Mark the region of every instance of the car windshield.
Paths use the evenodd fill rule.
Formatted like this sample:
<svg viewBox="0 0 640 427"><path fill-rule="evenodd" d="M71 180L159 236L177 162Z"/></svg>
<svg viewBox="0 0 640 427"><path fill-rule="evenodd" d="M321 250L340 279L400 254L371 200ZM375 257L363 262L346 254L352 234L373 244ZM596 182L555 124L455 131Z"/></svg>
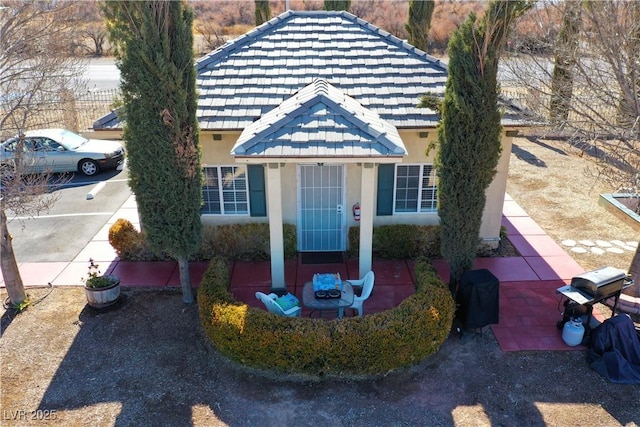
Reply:
<svg viewBox="0 0 640 427"><path fill-rule="evenodd" d="M69 149L74 150L76 149L89 140L77 134L67 130L63 130L60 134L60 140L59 142Z"/></svg>

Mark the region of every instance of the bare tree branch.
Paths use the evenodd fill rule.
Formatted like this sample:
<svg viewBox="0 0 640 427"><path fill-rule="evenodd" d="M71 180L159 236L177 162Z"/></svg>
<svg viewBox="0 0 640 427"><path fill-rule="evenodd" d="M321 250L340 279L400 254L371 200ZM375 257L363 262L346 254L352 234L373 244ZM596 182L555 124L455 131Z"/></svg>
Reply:
<svg viewBox="0 0 640 427"><path fill-rule="evenodd" d="M42 112L56 104L60 96L81 85L84 61L75 55L75 48L81 26L78 19L78 3L69 1L46 1L13 0L3 2L0 12L0 140L21 134L28 128L46 124ZM23 167L31 161L21 147L23 141L18 144L14 160L1 165L0 174L1 193L0 198L0 266L11 304L21 304L26 298L24 287L21 279L7 226L8 214L15 218L35 216L50 209L59 197L51 192L52 174L29 175Z"/></svg>

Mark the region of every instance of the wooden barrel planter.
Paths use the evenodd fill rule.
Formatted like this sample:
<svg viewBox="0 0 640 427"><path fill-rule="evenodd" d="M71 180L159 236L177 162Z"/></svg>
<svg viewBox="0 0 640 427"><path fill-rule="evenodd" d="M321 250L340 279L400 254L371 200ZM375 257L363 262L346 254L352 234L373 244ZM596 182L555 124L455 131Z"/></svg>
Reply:
<svg viewBox="0 0 640 427"><path fill-rule="evenodd" d="M111 282L110 286L100 287L93 287L85 286L85 293L89 306L99 309L108 307L116 303L120 297L120 281L118 277L112 276L101 276Z"/></svg>

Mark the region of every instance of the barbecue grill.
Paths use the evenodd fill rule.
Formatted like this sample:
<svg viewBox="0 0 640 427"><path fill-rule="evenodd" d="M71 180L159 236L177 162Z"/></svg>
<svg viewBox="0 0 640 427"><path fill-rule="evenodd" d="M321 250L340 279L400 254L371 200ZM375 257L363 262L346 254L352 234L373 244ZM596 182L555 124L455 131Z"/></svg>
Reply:
<svg viewBox="0 0 640 427"><path fill-rule="evenodd" d="M589 296L593 298L604 299L611 297L623 289L627 276L624 271L611 267L604 267L597 270L591 271L578 276L572 277L571 286Z"/></svg>
<svg viewBox="0 0 640 427"><path fill-rule="evenodd" d="M559 330L563 328L564 324L574 317L586 314L585 329L585 338L588 338L593 309L593 305L609 298L614 298L614 303L612 307L612 318L615 314L618 302L621 292L624 288L634 285L634 281L622 270L611 267L604 267L573 277L570 284L557 289L557 292L568 298L564 303L564 308L563 319L557 323Z"/></svg>

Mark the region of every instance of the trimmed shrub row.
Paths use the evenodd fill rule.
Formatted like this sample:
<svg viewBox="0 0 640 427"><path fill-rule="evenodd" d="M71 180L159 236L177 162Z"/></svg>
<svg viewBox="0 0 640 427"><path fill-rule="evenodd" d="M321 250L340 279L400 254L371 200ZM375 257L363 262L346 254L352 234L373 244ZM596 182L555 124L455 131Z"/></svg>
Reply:
<svg viewBox="0 0 640 427"><path fill-rule="evenodd" d="M270 236L268 223L246 223L203 227L203 235L200 250L192 256L191 261L209 260L217 256L232 260L260 261L270 259L269 240ZM440 231L438 226L403 225L404 224L373 227L373 251L376 256L383 259L414 259L419 257L440 258ZM154 261L171 259L166 253L155 254L146 244L144 231L139 233L128 220L120 218L109 229L109 242L123 261ZM291 224L283 224L285 259L294 259L297 253L297 245L296 226ZM360 227L350 227L348 235L350 256L358 257Z"/></svg>
<svg viewBox="0 0 640 427"><path fill-rule="evenodd" d="M255 261L266 260L270 258L269 238L269 227L267 223L249 223L212 226L204 226L201 246L199 251L191 257L191 261L208 260L218 256L231 260L244 260ZM157 254L152 251L146 243L144 231L140 232L126 219L118 219L111 227L109 231L109 242L122 260L133 261L153 261L170 259L168 255L164 253ZM297 253L296 226L289 224L283 224L283 231L285 259L294 259Z"/></svg>
<svg viewBox="0 0 640 427"><path fill-rule="evenodd" d="M257 261L270 259L270 233L268 223L248 223L244 224L234 224L215 226L204 226L201 249L197 255L197 259L209 260L216 256L222 257L229 260L244 260ZM297 253L296 226L289 224L283 224L284 253L287 260L295 257Z"/></svg>
<svg viewBox="0 0 640 427"><path fill-rule="evenodd" d="M361 317L352 317L329 321L318 319L277 316L264 310L251 308L243 303L236 301L228 291L229 277L229 267L225 259L217 257L212 259L198 291L198 302L201 321L206 334L218 351L230 359L252 367L290 373L315 375L338 374L364 375L379 374L418 363L436 352L449 334L454 314L454 303L448 288L439 278L428 260L422 258L416 262L417 291L395 308L386 311Z"/></svg>
<svg viewBox="0 0 640 427"><path fill-rule="evenodd" d="M426 257L431 259L440 257L440 226L425 225L395 224L393 225L385 225L374 227L373 232L372 251L378 257L384 259L415 259L421 257ZM353 257L358 257L359 249L360 227L350 227L348 235L349 241L349 254Z"/></svg>

